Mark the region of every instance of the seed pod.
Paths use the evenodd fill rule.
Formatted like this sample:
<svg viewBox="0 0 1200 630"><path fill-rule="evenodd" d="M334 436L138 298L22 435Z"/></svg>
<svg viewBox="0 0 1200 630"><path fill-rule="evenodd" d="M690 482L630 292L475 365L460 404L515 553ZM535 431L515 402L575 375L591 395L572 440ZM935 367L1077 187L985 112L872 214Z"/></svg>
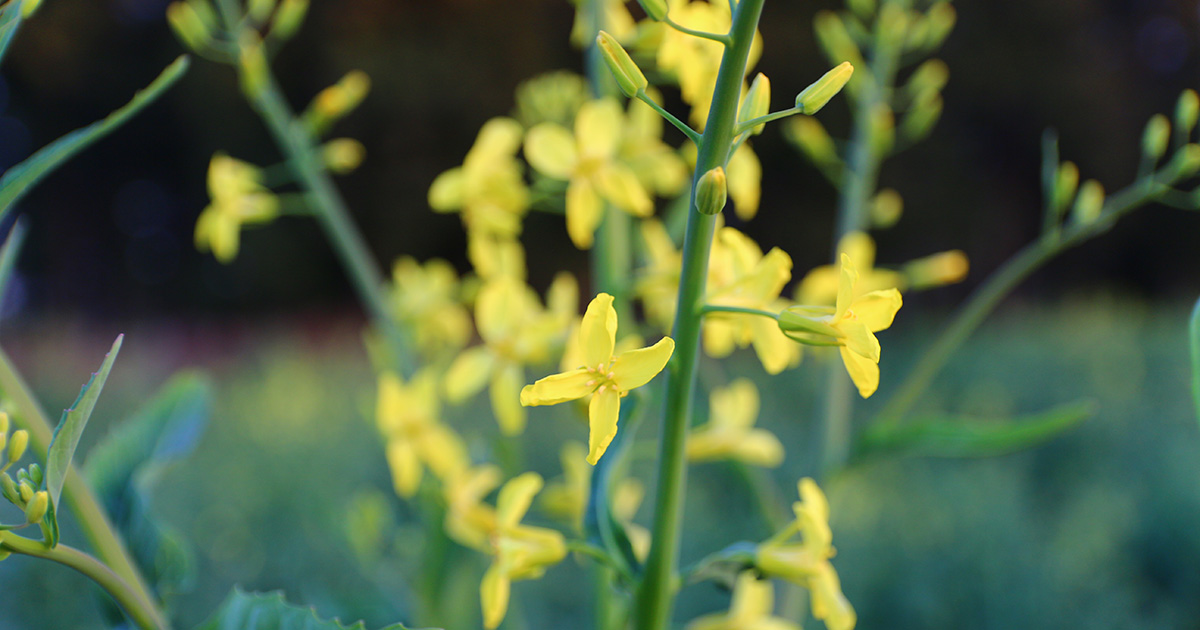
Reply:
<svg viewBox="0 0 1200 630"><path fill-rule="evenodd" d="M854 66L847 61L843 62L823 75L820 79L807 87L796 97L795 106L801 113L811 115L816 113L828 103L848 82L854 71Z"/></svg>
<svg viewBox="0 0 1200 630"><path fill-rule="evenodd" d="M695 195L695 204L698 211L707 215L715 215L722 211L727 201L727 179L724 169L719 166L703 174L697 184Z"/></svg>
<svg viewBox="0 0 1200 630"><path fill-rule="evenodd" d="M49 503L48 493L45 490L36 492L32 500L26 505L25 512L26 522L30 524L36 523L41 521L47 512Z"/></svg>
<svg viewBox="0 0 1200 630"><path fill-rule="evenodd" d="M8 461L15 462L21 459L25 453L28 443L28 432L25 430L18 430L12 434L8 447Z"/></svg>
<svg viewBox="0 0 1200 630"><path fill-rule="evenodd" d="M602 30L598 34L596 41L604 59L622 92L628 97L632 98L636 96L637 92L644 89L648 86L648 81L640 69L616 39L608 33Z"/></svg>

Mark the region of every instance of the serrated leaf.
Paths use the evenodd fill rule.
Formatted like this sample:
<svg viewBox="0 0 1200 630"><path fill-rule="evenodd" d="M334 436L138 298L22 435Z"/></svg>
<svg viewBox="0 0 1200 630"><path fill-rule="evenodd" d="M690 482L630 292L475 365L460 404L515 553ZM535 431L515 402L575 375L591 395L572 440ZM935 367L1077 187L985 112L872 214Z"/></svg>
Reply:
<svg viewBox="0 0 1200 630"><path fill-rule="evenodd" d="M53 434L46 458L45 487L50 494L51 504L57 507L65 479L80 438L93 410L122 344L123 335L119 335L106 355L99 369L82 388L80 394L73 405L64 412Z"/></svg>
<svg viewBox="0 0 1200 630"><path fill-rule="evenodd" d="M274 592L265 594L247 593L235 587L233 591L213 616L194 630L366 630L361 620L347 627L336 620L328 621L318 617L315 610L290 604L285 601L281 592ZM407 630L403 624L393 624L379 630Z"/></svg>
<svg viewBox="0 0 1200 630"><path fill-rule="evenodd" d="M44 147L22 162L9 169L0 179L0 224L4 224L8 219L14 205L36 184L56 168L88 146L107 135L158 98L181 77L188 67L189 60L186 55L178 58L164 70L149 86L137 92L129 102L103 119L82 128L75 130ZM0 16L0 29L4 19ZM10 7L20 3L9 3ZM0 39L0 46L6 40Z"/></svg>
<svg viewBox="0 0 1200 630"><path fill-rule="evenodd" d="M984 457L1007 454L1042 444L1075 427L1096 412L1091 401L1079 401L1040 413L1006 421L983 420L976 418L947 416L879 424L867 430L857 442L854 454L855 461L882 456L950 457L957 458Z"/></svg>

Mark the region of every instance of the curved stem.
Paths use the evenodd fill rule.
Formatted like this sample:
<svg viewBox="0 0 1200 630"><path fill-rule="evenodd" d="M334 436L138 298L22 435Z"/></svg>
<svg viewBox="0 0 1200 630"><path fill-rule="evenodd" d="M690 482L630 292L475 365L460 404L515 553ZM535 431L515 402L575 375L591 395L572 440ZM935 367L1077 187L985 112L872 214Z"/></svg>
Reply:
<svg viewBox="0 0 1200 630"><path fill-rule="evenodd" d="M79 528L99 558L132 589L150 612L154 628L168 628L169 624L162 612L158 610L149 588L103 508L86 482L73 465L68 470L62 492L62 500L75 516ZM42 408L6 353L0 348L0 388L21 412L12 416L14 424L28 431L31 448L38 458L45 460L52 437L52 425Z"/></svg>
<svg viewBox="0 0 1200 630"><path fill-rule="evenodd" d="M800 108L794 107L787 109L772 113L745 121L739 124L735 129L735 135L739 135L759 125L769 123L801 112Z"/></svg>
<svg viewBox="0 0 1200 630"><path fill-rule="evenodd" d="M670 123L687 136L695 145L699 146L702 140L702 135L659 105L646 93L644 89L639 89L635 96L641 101L645 103L662 116L666 121Z"/></svg>
<svg viewBox="0 0 1200 630"><path fill-rule="evenodd" d="M700 38L717 42L727 47L732 46L732 39L729 34L722 34L714 33L692 29L681 25L671 20L668 15L663 21L676 30L682 33Z"/></svg>
<svg viewBox="0 0 1200 630"><path fill-rule="evenodd" d="M77 549L61 544L49 549L41 543L10 533L0 533L0 549L16 554L20 554L54 561L78 571L94 581L110 594L140 628L157 630L167 627L160 614L152 604L143 598L139 592L107 565L95 558Z"/></svg>
<svg viewBox="0 0 1200 630"><path fill-rule="evenodd" d="M704 315L718 313L726 313L752 315L765 317L778 321L778 314L770 311L744 307L729 306L706 304L700 308L700 313Z"/></svg>
<svg viewBox="0 0 1200 630"><path fill-rule="evenodd" d="M666 404L660 438L658 476L652 544L635 602L634 627L640 630L662 630L668 626L673 600L686 481L685 443L690 420L696 377L708 262L717 216L689 211L682 256L682 267L673 336L677 347L669 365L666 387ZM733 141L741 87L751 44L762 10L763 0L741 0L732 16L731 43L723 56L703 139L699 146L696 170L693 177L693 195L699 176L727 162Z"/></svg>

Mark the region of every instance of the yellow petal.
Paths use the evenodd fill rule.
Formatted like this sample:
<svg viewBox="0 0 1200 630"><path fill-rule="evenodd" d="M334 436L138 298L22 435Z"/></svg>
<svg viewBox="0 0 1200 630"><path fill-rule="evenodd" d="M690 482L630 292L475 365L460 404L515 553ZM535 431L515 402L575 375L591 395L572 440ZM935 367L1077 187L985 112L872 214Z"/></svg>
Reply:
<svg viewBox="0 0 1200 630"><path fill-rule="evenodd" d="M852 352L845 347L839 348L843 361L852 380L863 398L868 398L875 392L878 386L880 375L878 366L876 362Z"/></svg>
<svg viewBox="0 0 1200 630"><path fill-rule="evenodd" d="M575 131L579 152L586 158L609 158L615 154L621 138L623 122L623 112L615 99L607 98L602 100L585 103L578 112L575 123Z"/></svg>
<svg viewBox="0 0 1200 630"><path fill-rule="evenodd" d="M623 393L641 386L653 379L665 366L672 355L675 345L673 339L665 337L652 346L645 348L624 352L615 359L612 366L612 380Z"/></svg>
<svg viewBox="0 0 1200 630"><path fill-rule="evenodd" d="M444 425L436 424L426 429L420 442L420 448L421 456L431 471L442 480L446 480L467 469L471 463L465 446L457 434Z"/></svg>
<svg viewBox="0 0 1200 630"><path fill-rule="evenodd" d="M520 393L520 403L524 406L530 406L551 405L580 398L592 392L597 386L595 374L581 368L549 376L539 380L533 384L525 386Z"/></svg>
<svg viewBox="0 0 1200 630"><path fill-rule="evenodd" d="M814 479L808 477L804 477L798 483L798 493L802 504L809 513L817 520L824 522L828 522L829 518L829 506L826 496Z"/></svg>
<svg viewBox="0 0 1200 630"><path fill-rule="evenodd" d="M481 129L470 151L468 158L473 160L477 159L489 161L499 158L513 155L521 144L522 126L514 119L503 117L498 117L487 121Z"/></svg>
<svg viewBox="0 0 1200 630"><path fill-rule="evenodd" d="M752 571L744 571L738 577L730 607L730 616L740 621L753 621L771 615L773 604L773 586L769 580L759 580Z"/></svg>
<svg viewBox="0 0 1200 630"><path fill-rule="evenodd" d="M486 346L478 346L464 351L456 358L447 371L443 383L443 391L447 401L456 404L461 402L477 393L481 390L491 374L494 363L494 356Z"/></svg>
<svg viewBox="0 0 1200 630"><path fill-rule="evenodd" d="M499 626L505 617L510 597L511 581L501 563L498 561L493 563L484 576L481 585L481 602L485 628L491 630Z"/></svg>
<svg viewBox="0 0 1200 630"><path fill-rule="evenodd" d="M753 382L745 378L739 378L726 387L714 389L710 396L710 412L711 422L715 425L732 428L747 428L753 425L759 412L760 400L758 392Z"/></svg>
<svg viewBox="0 0 1200 630"><path fill-rule="evenodd" d="M864 324L871 333L886 329L891 325L897 312L902 307L902 296L896 288L883 291L874 291L866 294L854 301L851 308L858 320Z"/></svg>
<svg viewBox="0 0 1200 630"><path fill-rule="evenodd" d="M422 472L417 454L411 442L397 440L388 444L386 451L386 456L392 475L394 488L398 495L404 498L410 498L415 495L421 480Z"/></svg>
<svg viewBox="0 0 1200 630"><path fill-rule="evenodd" d="M431 208L439 212L446 212L456 210L463 206L464 188L463 168L454 168L437 175L428 192L428 202Z"/></svg>
<svg viewBox="0 0 1200 630"><path fill-rule="evenodd" d="M548 177L565 180L569 179L576 166L578 159L574 138L568 130L555 123L542 123L530 129L526 135L524 147L526 160L537 170Z"/></svg>
<svg viewBox="0 0 1200 630"><path fill-rule="evenodd" d="M511 436L520 435L524 430L526 422L526 413L520 402L519 389L524 379L524 371L519 364L511 362L504 362L495 370L490 387L490 395L493 411L496 417L502 433Z"/></svg>
<svg viewBox="0 0 1200 630"><path fill-rule="evenodd" d="M852 302L854 286L858 278L858 274L854 264L848 256L844 252L840 257L840 261L841 269L836 302L836 306L835 319L839 319Z"/></svg>
<svg viewBox="0 0 1200 630"><path fill-rule="evenodd" d="M766 372L773 375L778 374L799 361L800 345L793 342L782 333L776 321L763 317L751 316L753 336L752 340L754 349Z"/></svg>
<svg viewBox="0 0 1200 630"><path fill-rule="evenodd" d="M576 177L571 179L566 192L565 207L567 232L573 243L580 249L590 249L594 240L594 234L603 214L602 201L590 180L583 177Z"/></svg>
<svg viewBox="0 0 1200 630"><path fill-rule="evenodd" d="M757 157L747 144L743 144L730 158L727 169L728 177L728 196L733 200L735 212L739 219L747 221L753 218L756 214L760 203L762 170L761 164Z"/></svg>
<svg viewBox="0 0 1200 630"><path fill-rule="evenodd" d="M595 465L604 453L616 434L619 414L620 396L617 391L610 387L597 392L593 397L589 405L589 422L590 426L589 441L589 452L587 460L590 464Z"/></svg>
<svg viewBox="0 0 1200 630"><path fill-rule="evenodd" d="M813 616L824 621L828 630L853 630L857 620L855 611L842 592L838 578L833 568L829 563L825 562L819 568L817 574L809 583L811 594Z"/></svg>
<svg viewBox="0 0 1200 630"><path fill-rule="evenodd" d="M736 445L736 456L738 460L750 465L772 468L779 466L783 462L784 456L783 445L775 435L764 429L754 429L744 435Z"/></svg>
<svg viewBox="0 0 1200 630"><path fill-rule="evenodd" d="M615 341L615 336L618 324L616 310L612 307L614 297L606 293L599 293L589 304L583 317L579 333L579 346L586 367L593 369L608 364L612 358Z"/></svg>
<svg viewBox="0 0 1200 630"><path fill-rule="evenodd" d="M834 325L844 335L841 340L845 348L865 358L877 363L880 357L880 346L877 339L864 322L856 318L844 320ZM848 313L854 313L851 309Z"/></svg>
<svg viewBox="0 0 1200 630"><path fill-rule="evenodd" d="M857 268L865 271L872 269L874 264L876 248L872 239L867 233L859 231L852 231L843 236L838 243L837 250L839 254L846 254Z"/></svg>
<svg viewBox="0 0 1200 630"><path fill-rule="evenodd" d="M704 351L710 356L716 358L723 358L729 356L736 347L736 332L738 328L732 320L724 317L715 317L704 320L702 330Z"/></svg>
<svg viewBox="0 0 1200 630"><path fill-rule="evenodd" d="M524 516L530 506L534 496L541 490L543 482L541 476L533 472L528 472L520 475L507 482L501 490L497 498L497 521L500 529L508 529L516 526Z"/></svg>
<svg viewBox="0 0 1200 630"><path fill-rule="evenodd" d="M621 209L639 217L649 217L653 212L653 203L645 189L632 170L623 164L615 163L610 163L596 172L593 180L597 190L602 197Z"/></svg>

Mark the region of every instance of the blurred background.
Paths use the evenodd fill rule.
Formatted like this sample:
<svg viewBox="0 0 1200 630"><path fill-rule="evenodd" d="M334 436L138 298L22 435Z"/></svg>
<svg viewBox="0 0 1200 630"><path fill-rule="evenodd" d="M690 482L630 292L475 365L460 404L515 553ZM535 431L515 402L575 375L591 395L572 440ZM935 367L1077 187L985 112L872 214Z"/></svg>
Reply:
<svg viewBox="0 0 1200 630"><path fill-rule="evenodd" d="M215 151L267 166L279 156L227 67L195 59L189 74L157 104L50 177L20 206L31 227L14 283L0 302L0 339L51 411L67 406L118 332L127 340L83 447L131 412L175 370L200 366L213 376L217 393L213 421L196 454L164 479L155 509L196 543L200 577L176 602L182 628L199 623L235 583L316 605L323 613L380 625L402 617L406 605L396 570L353 562L338 510L362 489L388 490L388 473L370 423L374 381L361 346L362 313L331 251L312 221L291 217L245 232L237 261L223 266L191 245L194 221L207 202L205 171ZM1200 292L1200 216L1151 206L1033 275L960 353L923 406L991 417L1027 413L1086 396L1099 401L1101 413L1065 438L1031 452L982 461L906 460L857 468L832 489L838 569L864 628L1200 627L1200 463L1200 442L1188 398L1185 323L1190 304ZM882 398L955 303L1040 230L1039 143L1045 127L1059 131L1061 155L1114 192L1134 179L1144 123L1153 113L1170 112L1181 89L1200 87L1200 4L1192 0L957 0L958 24L939 55L950 67L944 114L932 136L884 165L881 181L906 199L902 222L878 236L880 263L896 263L944 249L964 249L973 264L967 282L910 299L886 341ZM574 7L556 0L479 1L315 0L307 22L279 57L275 69L295 108L353 68L373 77L372 96L334 132L363 141L369 158L340 183L377 259L441 257L467 269L459 217L430 212L425 194L435 175L460 163L484 120L512 111L515 86L542 71L581 68L581 56L566 43ZM118 107L183 50L164 23L166 0L48 0L16 38L0 75L0 168L8 168L45 143ZM829 259L835 191L770 127L754 144L764 166L762 210L743 229L766 247L779 245L793 256L798 274ZM63 570L16 558L0 564L0 628L94 628L97 612L73 596L85 582ZM812 15L837 2L768 2L761 70L772 79L777 107L829 68L812 37ZM708 528L685 542L685 553L700 554L753 526L713 515L736 513L713 497L737 496L726 470L699 466L693 521ZM585 273L586 256L571 247L559 218L534 213L525 224L533 284L544 286L556 269ZM812 365L764 381L751 363L738 359L727 369L765 382L763 418L814 408L823 371ZM522 600L534 627L567 627L572 596L563 579L525 590L549 595ZM789 501L798 475L812 473L813 426L775 421L793 461L777 475ZM698 585L680 603L680 620L724 605L715 588ZM542 472L557 475L557 444L578 431L545 425ZM836 137L848 128L846 105L837 99L821 115ZM388 514L404 524L412 509L389 498ZM392 553L404 554L403 524Z"/></svg>

